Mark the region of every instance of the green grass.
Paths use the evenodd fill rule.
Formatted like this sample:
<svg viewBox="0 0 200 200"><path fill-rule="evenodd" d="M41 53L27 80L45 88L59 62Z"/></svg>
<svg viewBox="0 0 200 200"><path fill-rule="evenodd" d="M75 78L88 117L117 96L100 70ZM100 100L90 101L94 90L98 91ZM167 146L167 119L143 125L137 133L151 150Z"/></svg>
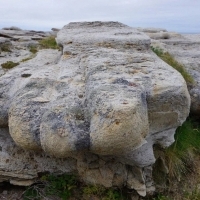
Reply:
<svg viewBox="0 0 200 200"><path fill-rule="evenodd" d="M12 61L8 61L5 63L1 64L2 68L6 69L10 69L20 64L18 63L16 63Z"/></svg>
<svg viewBox="0 0 200 200"><path fill-rule="evenodd" d="M176 192L177 193L173 195L173 194L168 192L168 194L161 194L161 193L154 195L154 197L149 196L149 197L142 198L142 199L149 200L200 200L200 190L196 188L189 192L187 191L189 190L184 191L183 194L180 194Z"/></svg>
<svg viewBox="0 0 200 200"><path fill-rule="evenodd" d="M55 198L58 197L63 200L65 200L69 199L72 195L73 190L76 188L76 180L75 176L64 174L60 176L56 176L51 174L52 175L46 175L41 178L40 182L29 187L27 189L24 193L23 199L26 200L32 199L37 200L38 200L50 197L52 198L55 197Z"/></svg>
<svg viewBox="0 0 200 200"><path fill-rule="evenodd" d="M32 55L28 57L21 60L20 62L25 62L34 58L35 56L36 55Z"/></svg>
<svg viewBox="0 0 200 200"><path fill-rule="evenodd" d="M1 45L1 49L0 47L1 51L7 52L11 52L10 47L10 45L6 45L6 44L2 46Z"/></svg>
<svg viewBox="0 0 200 200"><path fill-rule="evenodd" d="M106 188L102 186L96 185L86 185L78 181L77 177L76 177L72 175L65 174L57 176L52 174L48 174L41 177L39 181L26 189L24 193L23 198L25 200L36 200L49 199L47 198L53 199L57 199L58 197L63 200L67 200L71 198L71 197L77 199L83 199L83 197L87 199L91 199L95 198L103 200L125 200L127 199L121 191L117 189L110 188Z"/></svg>
<svg viewBox="0 0 200 200"><path fill-rule="evenodd" d="M197 188L196 188L191 192L185 192L183 199L184 200L200 200L200 190Z"/></svg>
<svg viewBox="0 0 200 200"><path fill-rule="evenodd" d="M165 156L166 162L168 166L169 172L169 176L171 177L175 177L180 178L182 174L184 174L190 171L194 160L195 154L200 152L200 130L198 126L192 121L189 118L188 120L184 122L182 126L177 129L175 135L175 141L170 147L165 150Z"/></svg>
<svg viewBox="0 0 200 200"><path fill-rule="evenodd" d="M32 57L28 57L23 59L22 58L21 62L25 62L31 59L32 59Z"/></svg>
<svg viewBox="0 0 200 200"><path fill-rule="evenodd" d="M163 52L163 50L159 48L156 48L151 46L152 51L164 61L175 69L179 72L181 73L181 74L185 80L187 84L194 84L194 80L192 76L186 71L184 66L182 64L175 60L175 59L171 54L167 52Z"/></svg>
<svg viewBox="0 0 200 200"><path fill-rule="evenodd" d="M44 49L59 49L59 48L56 42L55 37L56 36L48 36L50 37L46 37L39 41L39 46L33 45L29 46L29 51L34 54L35 54L39 51L37 50ZM24 59L20 62L24 62L34 57L30 57L25 59Z"/></svg>
<svg viewBox="0 0 200 200"><path fill-rule="evenodd" d="M47 37L39 41L40 47L46 49L59 49L59 48L56 42L55 37L56 36L51 36Z"/></svg>
<svg viewBox="0 0 200 200"><path fill-rule="evenodd" d="M35 46L29 46L29 51L34 54L36 54L38 51L37 47Z"/></svg>
<svg viewBox="0 0 200 200"><path fill-rule="evenodd" d="M175 135L175 141L172 145L165 149L159 146L155 146L154 151L157 158L156 162L153 168L153 176L157 190L155 190L161 192L153 197L147 197L143 199L150 200L200 200L200 189L196 187L196 183L199 183L199 171L197 161L199 160L200 150L200 125L198 119L192 118L188 118L181 126L177 128Z"/></svg>
<svg viewBox="0 0 200 200"><path fill-rule="evenodd" d="M90 185L83 187L83 194L86 195L87 195L88 199L89 199L95 196L101 199L102 200L121 200L126 199L125 197L119 190L111 188L106 188L102 186L94 185Z"/></svg>

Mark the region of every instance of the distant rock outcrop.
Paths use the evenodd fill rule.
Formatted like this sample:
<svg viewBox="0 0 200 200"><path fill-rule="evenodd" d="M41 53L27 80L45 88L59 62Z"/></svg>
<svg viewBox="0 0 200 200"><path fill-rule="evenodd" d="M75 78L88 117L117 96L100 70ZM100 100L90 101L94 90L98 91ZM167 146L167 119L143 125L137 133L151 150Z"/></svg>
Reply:
<svg viewBox="0 0 200 200"><path fill-rule="evenodd" d="M38 177L38 173L48 171L53 173L73 172L78 174L86 183L101 184L107 187L116 186L126 186L137 191L140 195L145 196L147 191L153 191L152 173L152 165L155 161L153 150L153 145L158 144L165 147L170 145L174 140L175 129L184 122L189 113L190 105L190 98L185 81L179 73L158 58L150 49L150 38L137 30L117 22L83 22L81 23L70 23L58 32L56 40L62 51L48 49L40 50L35 57L24 62L12 69L7 71L2 68L3 74L0 78L0 144L1 148L0 155L0 181L7 180L15 184L30 184L32 180ZM18 60L30 54L27 50L25 45L19 52L18 58L12 54L3 54L0 63L4 62L9 59ZM11 41L16 49L20 41ZM12 37L18 37L13 32Z"/></svg>
<svg viewBox="0 0 200 200"><path fill-rule="evenodd" d="M23 29L19 29L21 28L14 26L10 26L12 27L6 27L2 29L5 30L10 30L21 31Z"/></svg>

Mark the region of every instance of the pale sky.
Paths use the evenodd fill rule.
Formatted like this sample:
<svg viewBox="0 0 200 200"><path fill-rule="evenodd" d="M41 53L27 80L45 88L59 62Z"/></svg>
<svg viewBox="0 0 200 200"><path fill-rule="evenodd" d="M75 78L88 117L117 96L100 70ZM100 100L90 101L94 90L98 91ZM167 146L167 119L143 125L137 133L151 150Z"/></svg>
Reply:
<svg viewBox="0 0 200 200"><path fill-rule="evenodd" d="M153 27L164 28L170 31L193 33L200 33L200 0L0 0L0 29L5 27L14 26L30 30L49 30L52 28L61 28L70 22L79 21L118 21L123 23L132 27Z"/></svg>

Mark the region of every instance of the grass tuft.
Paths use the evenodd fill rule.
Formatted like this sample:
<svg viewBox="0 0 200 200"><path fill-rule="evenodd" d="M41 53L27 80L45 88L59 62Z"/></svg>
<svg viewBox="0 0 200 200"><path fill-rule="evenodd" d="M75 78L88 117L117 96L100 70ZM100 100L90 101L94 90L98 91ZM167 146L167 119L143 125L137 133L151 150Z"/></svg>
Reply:
<svg viewBox="0 0 200 200"><path fill-rule="evenodd" d="M192 167L194 163L194 158L197 153L200 153L200 129L192 120L188 119L188 120L184 122L182 126L178 127L175 134L175 142L169 147L165 150L165 162L167 165L169 172L169 179L178 178L176 179L180 180L181 176L192 170Z"/></svg>
<svg viewBox="0 0 200 200"><path fill-rule="evenodd" d="M6 69L10 69L20 64L18 63L16 63L12 61L8 61L5 63L1 64L2 68Z"/></svg>
<svg viewBox="0 0 200 200"><path fill-rule="evenodd" d="M22 58L21 62L25 62L31 59L32 59L32 57L28 57L23 59Z"/></svg>
<svg viewBox="0 0 200 200"><path fill-rule="evenodd" d="M25 62L34 58L36 56L34 54L30 56L21 60L20 62Z"/></svg>
<svg viewBox="0 0 200 200"><path fill-rule="evenodd" d="M167 52L163 52L163 50L159 48L154 48L156 47L151 46L152 51L164 61L175 69L179 72L180 72L183 77L185 80L187 84L192 84L192 85L194 84L194 80L192 76L186 71L184 66L182 64L175 60L175 59L171 54Z"/></svg>
<svg viewBox="0 0 200 200"><path fill-rule="evenodd" d="M200 190L196 187L193 191L189 192L185 192L183 199L184 200L200 200Z"/></svg>
<svg viewBox="0 0 200 200"><path fill-rule="evenodd" d="M69 199L72 195L73 190L76 188L76 180L75 176L65 174L58 176L57 176L50 174L51 175L46 175L42 177L41 178L41 182L40 182L29 187L27 189L24 193L23 198L25 200L35 199L38 200L42 199L46 199L50 198L50 199L59 197L60 199L65 200Z"/></svg>
<svg viewBox="0 0 200 200"><path fill-rule="evenodd" d="M2 46L1 45L1 49L0 47L1 51L8 52L12 52L10 49L10 45L6 45L6 44Z"/></svg>
<svg viewBox="0 0 200 200"><path fill-rule="evenodd" d="M59 49L59 48L56 42L55 37L56 36L50 36L48 37L47 37L39 41L39 43L41 48L50 49Z"/></svg>
<svg viewBox="0 0 200 200"><path fill-rule="evenodd" d="M41 177L39 181L31 186L27 188L23 195L23 199L26 200L31 200L54 199L58 199L58 198L63 200L74 199L91 199L112 200L123 200L128 199L123 196L121 191L116 189L110 188L106 188L102 186L96 185L84 185L78 181L76 177L72 175L65 174L58 176L56 176L52 174L48 174Z"/></svg>
<svg viewBox="0 0 200 200"><path fill-rule="evenodd" d="M38 51L36 46L30 46L29 49L30 52L34 54L36 54Z"/></svg>
<svg viewBox="0 0 200 200"><path fill-rule="evenodd" d="M125 195L124 197L123 195L120 191L116 189L110 188L109 189L102 186L94 185L88 185L83 188L83 193L85 197L85 194L88 198L89 199L95 196L98 197L103 200L121 200L125 199Z"/></svg>

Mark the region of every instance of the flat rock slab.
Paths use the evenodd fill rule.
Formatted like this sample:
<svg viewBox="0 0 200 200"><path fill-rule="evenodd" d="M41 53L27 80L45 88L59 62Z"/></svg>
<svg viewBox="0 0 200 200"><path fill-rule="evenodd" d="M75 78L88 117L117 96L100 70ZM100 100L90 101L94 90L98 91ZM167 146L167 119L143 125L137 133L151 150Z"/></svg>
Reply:
<svg viewBox="0 0 200 200"><path fill-rule="evenodd" d="M74 166L83 180L90 183L101 184L107 187L124 185L137 190L143 197L146 193L146 185L150 186L146 178L149 167L155 162L153 151L153 144L159 144L165 147L170 145L174 140L173 136L176 128L184 122L189 113L190 103L190 98L185 81L179 73L158 58L150 49L150 38L137 30L117 22L83 22L81 23L70 23L58 32L56 40L62 48L62 52L55 50L43 50L38 52L36 57L6 72L0 79L0 127L9 129L9 133L16 145L28 152L31 151L61 159L74 158L78 163ZM10 173L16 171L18 163L9 169ZM131 165L130 169L126 169L126 165ZM36 167L37 172L42 171ZM22 74L30 74L26 76Z"/></svg>

